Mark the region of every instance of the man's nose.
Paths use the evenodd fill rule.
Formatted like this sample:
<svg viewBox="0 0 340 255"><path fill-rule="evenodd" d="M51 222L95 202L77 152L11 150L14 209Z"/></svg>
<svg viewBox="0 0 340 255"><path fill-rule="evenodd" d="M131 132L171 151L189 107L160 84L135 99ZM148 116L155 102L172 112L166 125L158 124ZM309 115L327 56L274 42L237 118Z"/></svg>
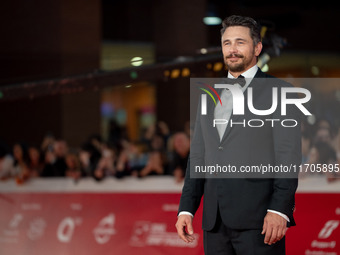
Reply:
<svg viewBox="0 0 340 255"><path fill-rule="evenodd" d="M229 52L232 53L236 53L238 50L235 44L231 44L230 49L229 47Z"/></svg>

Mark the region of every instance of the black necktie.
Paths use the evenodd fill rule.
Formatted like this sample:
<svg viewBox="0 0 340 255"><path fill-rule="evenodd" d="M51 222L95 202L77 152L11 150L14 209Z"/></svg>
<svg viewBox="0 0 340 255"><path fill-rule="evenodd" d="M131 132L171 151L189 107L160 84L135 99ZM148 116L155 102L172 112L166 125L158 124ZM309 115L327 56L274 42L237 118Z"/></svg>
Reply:
<svg viewBox="0 0 340 255"><path fill-rule="evenodd" d="M246 83L246 82L245 78L241 75L239 76L235 79L230 78L226 78L225 81L226 84L230 84L233 85L238 84L242 87L244 87Z"/></svg>

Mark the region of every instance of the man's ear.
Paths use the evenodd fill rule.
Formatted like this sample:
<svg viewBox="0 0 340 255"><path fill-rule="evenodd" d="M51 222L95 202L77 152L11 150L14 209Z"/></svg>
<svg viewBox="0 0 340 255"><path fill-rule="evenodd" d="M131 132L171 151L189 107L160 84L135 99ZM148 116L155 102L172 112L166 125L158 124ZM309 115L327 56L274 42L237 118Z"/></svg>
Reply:
<svg viewBox="0 0 340 255"><path fill-rule="evenodd" d="M259 42L255 47L255 55L257 58L260 54L262 50L263 44L262 46L262 42Z"/></svg>

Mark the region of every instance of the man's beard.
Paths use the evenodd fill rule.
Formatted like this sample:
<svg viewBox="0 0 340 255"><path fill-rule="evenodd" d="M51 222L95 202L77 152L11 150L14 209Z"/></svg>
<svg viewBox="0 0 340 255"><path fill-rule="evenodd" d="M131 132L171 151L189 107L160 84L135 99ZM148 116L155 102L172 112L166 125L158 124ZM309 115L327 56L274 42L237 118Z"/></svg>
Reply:
<svg viewBox="0 0 340 255"><path fill-rule="evenodd" d="M237 54L237 53L235 54L230 54L226 56L224 60L225 64L227 67L229 71L234 72L241 72L245 71L245 70L251 62L252 58L253 57L247 58L243 55L241 54ZM234 65L230 64L230 66L227 62L228 58L232 58L230 57L237 57L241 59L241 63L237 63L239 64L234 63ZM253 50L253 54L255 54L255 47Z"/></svg>
<svg viewBox="0 0 340 255"><path fill-rule="evenodd" d="M228 70L232 72L241 72L245 70L244 56L240 54L231 54L227 56L226 56L224 61L226 66L227 66ZM234 64L236 65L228 64L227 59L233 57L237 57L241 59L242 60L241 63Z"/></svg>

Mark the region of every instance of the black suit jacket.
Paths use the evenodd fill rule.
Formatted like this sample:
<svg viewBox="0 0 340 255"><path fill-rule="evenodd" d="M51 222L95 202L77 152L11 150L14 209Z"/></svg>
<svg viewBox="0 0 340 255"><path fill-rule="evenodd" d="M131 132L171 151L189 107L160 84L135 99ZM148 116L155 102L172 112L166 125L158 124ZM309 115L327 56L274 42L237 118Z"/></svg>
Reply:
<svg viewBox="0 0 340 255"><path fill-rule="evenodd" d="M295 225L293 214L295 203L294 198L298 182L296 173L294 178L281 178L285 175L279 173L275 174L275 178L254 178L246 174L241 178L218 178L191 178L190 168L192 172L195 165L224 165L241 166L262 165L280 166L299 165L301 161L301 144L300 123L295 127L284 127L277 121L272 128L272 123L268 122L262 127L257 128L240 125L228 126L221 142L216 128L211 125L214 117L214 105L211 100L207 100L207 115L201 115L199 109L195 122L195 128L191 144L191 148L184 185L180 202L179 211L189 211L194 215L199 206L202 196L204 195L202 228L209 231L214 227L218 208L223 222L227 227L235 229L261 229L268 208L280 212L288 216L290 220L289 226ZM253 87L253 104L256 109L269 109L272 104L272 87L278 87L278 106L275 112L268 116L257 116L250 112L247 105L247 95L245 91L245 115L231 115L234 122L248 121L250 119L294 119L299 122L301 114L295 105L287 105L287 116L281 116L281 87L291 87L293 86L281 80L266 74L258 70L254 78L247 88ZM298 97L295 93L289 97Z"/></svg>

